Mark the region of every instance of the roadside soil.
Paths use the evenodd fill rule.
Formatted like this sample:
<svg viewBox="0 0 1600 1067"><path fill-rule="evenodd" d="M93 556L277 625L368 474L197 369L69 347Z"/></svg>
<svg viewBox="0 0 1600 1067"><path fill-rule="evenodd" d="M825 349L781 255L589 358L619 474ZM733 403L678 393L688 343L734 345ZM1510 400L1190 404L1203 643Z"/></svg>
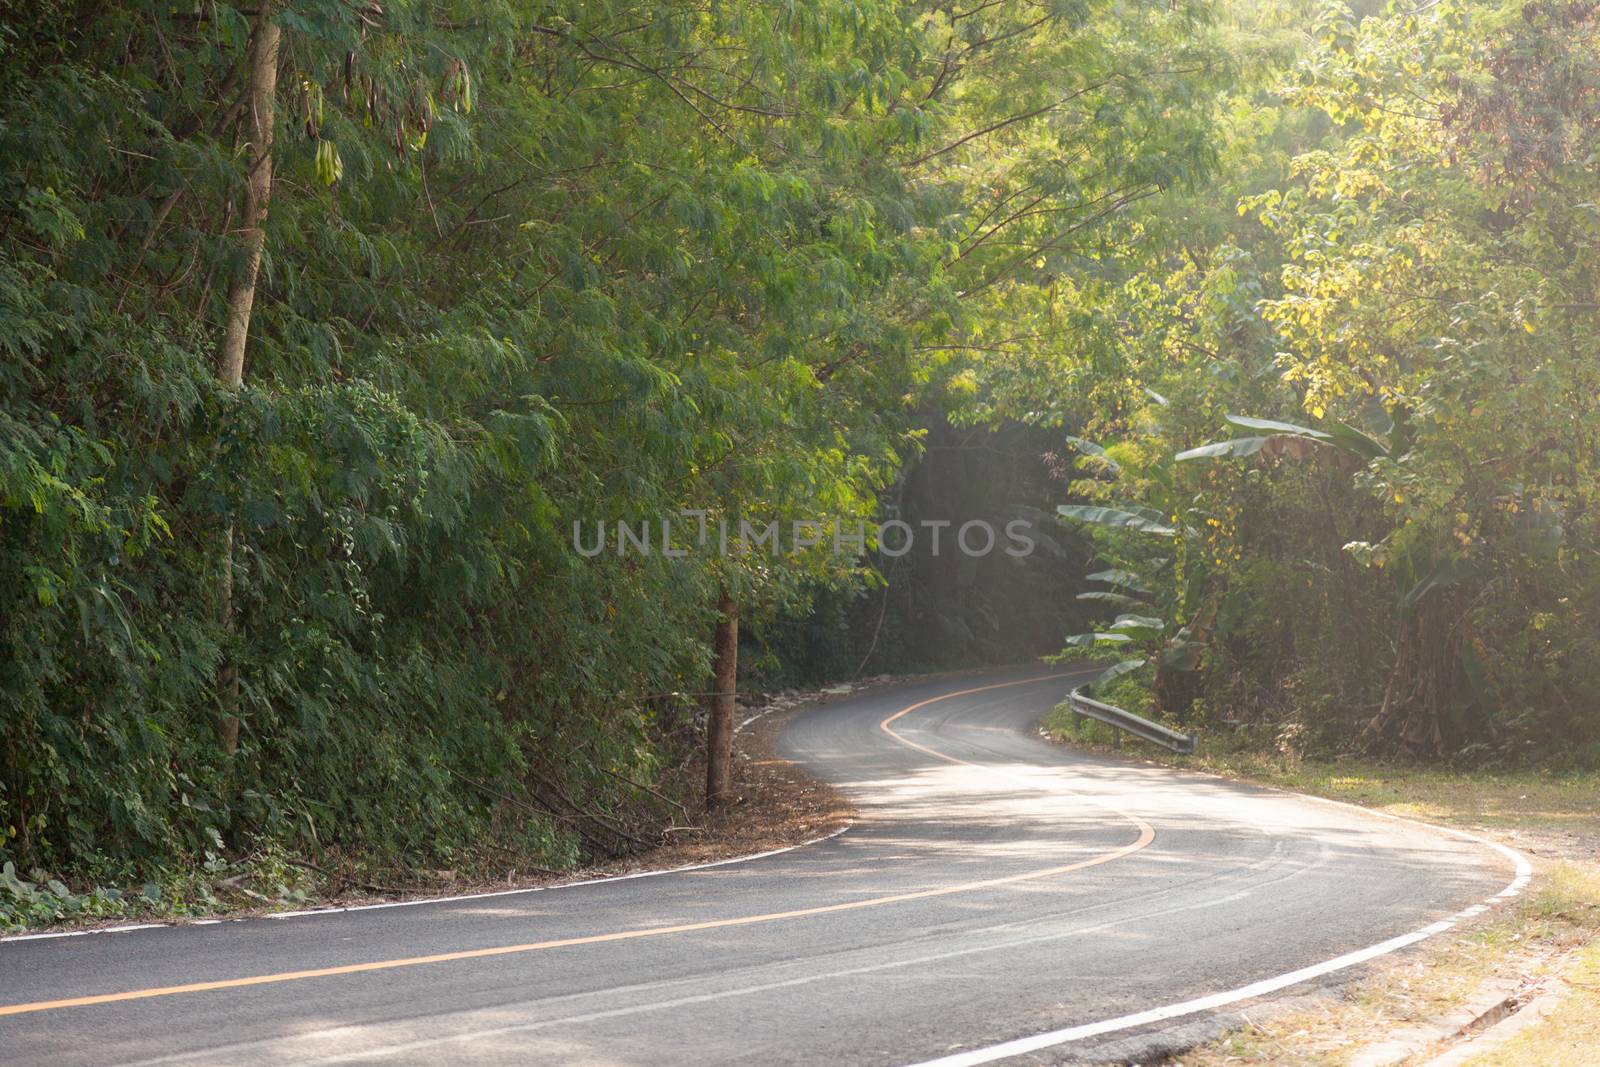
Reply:
<svg viewBox="0 0 1600 1067"><path fill-rule="evenodd" d="M616 862L564 874L558 881L573 881L602 876L710 862L795 846L843 830L857 815L843 795L777 754L777 738L792 719L812 708L838 700L875 693L918 682L965 676L994 669L989 667L921 675L880 675L812 690L787 690L738 705L735 741L734 801L722 810L709 813L701 803L688 808L689 828L669 828L669 843ZM681 769L685 795L703 796L704 764L698 757Z"/></svg>
<svg viewBox="0 0 1600 1067"><path fill-rule="evenodd" d="M1522 894L1415 947L1370 963L1346 981L1288 999L1263 1001L1233 1012L1237 1025L1226 1034L1163 1060L1170 1067L1341 1065L1345 1067L1424 1067L1446 1055L1452 1067L1527 1064L1588 1066L1600 1061L1595 1020L1600 1013L1600 860L1600 776L1523 773L1463 773L1359 761L1317 762L1209 746L1202 736L1198 754L1184 758L1132 740L1123 751L1074 736L1055 717L1043 731L1050 739L1139 762L1173 766L1334 799L1430 823L1458 827L1517 849L1532 862L1535 878ZM1496 1041L1496 1024L1553 991L1562 994L1560 1006L1525 1026L1511 1041Z"/></svg>

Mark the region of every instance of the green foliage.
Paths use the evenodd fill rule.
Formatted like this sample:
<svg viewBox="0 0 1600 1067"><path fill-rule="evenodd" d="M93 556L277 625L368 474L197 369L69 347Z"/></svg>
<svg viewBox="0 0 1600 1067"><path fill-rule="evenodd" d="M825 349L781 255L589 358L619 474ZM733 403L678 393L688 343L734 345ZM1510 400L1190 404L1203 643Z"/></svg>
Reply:
<svg viewBox="0 0 1600 1067"><path fill-rule="evenodd" d="M7 861L0 868L0 931L47 924L67 919L121 914L123 909L122 894L114 889L97 889L85 894L74 894L65 884L39 871L32 881L18 877L13 862Z"/></svg>
<svg viewBox="0 0 1600 1067"><path fill-rule="evenodd" d="M778 628L819 599L852 600L867 576L860 561L818 552L779 559L579 553L573 523L653 522L701 509L708 519L866 518L917 446L911 412L974 397L978 360L1005 321L1046 324L1046 292L1121 208L1205 174L1216 80L1203 5L987 4L966 12L881 1L667 6L632 2L376 4L291 0L245 8L122 0L85 10L54 2L6 7L0 54L0 485L0 858L81 884L165 885L219 857L302 856L441 866L497 847L552 867L637 846L666 812L655 788L694 732L692 700L662 695L703 690L716 590L733 588L753 625ZM244 255L248 54L263 15L281 28L271 196L241 389L219 385L213 365ZM23 919L57 918L81 907L37 879L6 888Z"/></svg>
<svg viewBox="0 0 1600 1067"><path fill-rule="evenodd" d="M1593 89L1600 66L1600 24L1586 4L1499 5L1462 0L1364 15L1335 3L1312 15L1313 41L1231 84L1222 108L1223 171L1213 191L1172 195L1118 229L1128 255L1065 350L1097 354L1076 367L1086 428L1105 445L1081 457L1074 495L1134 516L1145 505L1182 528L1171 564L1151 568L1151 552L1126 535L1096 536L1107 561L1153 580L1155 595L1114 588L1097 597L1119 612L1157 603L1206 642L1202 676L1192 685L1154 681L1157 704L1288 735L1309 749L1491 760L1562 759L1592 748L1600 722L1579 695L1594 689L1595 532L1596 378L1593 245L1597 228ZM1005 395L1037 409L1061 396L1059 381L1000 361ZM1238 12L1244 51L1296 12L1289 4ZM1103 523L1095 504L1067 506L1068 518ZM1215 439L1221 423L1251 434Z"/></svg>
<svg viewBox="0 0 1600 1067"><path fill-rule="evenodd" d="M1095 699L1133 713L1152 721L1160 722L1163 718L1152 691L1149 672L1140 670L1145 664L1141 661L1129 661L1136 665L1122 670L1109 670L1094 682L1088 695ZM1139 740L1100 721L1074 713L1067 701L1063 701L1046 716L1043 725L1046 731L1088 744L1121 748L1126 744L1139 745Z"/></svg>
<svg viewBox="0 0 1600 1067"><path fill-rule="evenodd" d="M1149 509L1133 510L1127 506L1109 507L1090 505L1059 505L1057 511L1064 518L1093 523L1167 537L1174 536L1177 532L1160 514Z"/></svg>

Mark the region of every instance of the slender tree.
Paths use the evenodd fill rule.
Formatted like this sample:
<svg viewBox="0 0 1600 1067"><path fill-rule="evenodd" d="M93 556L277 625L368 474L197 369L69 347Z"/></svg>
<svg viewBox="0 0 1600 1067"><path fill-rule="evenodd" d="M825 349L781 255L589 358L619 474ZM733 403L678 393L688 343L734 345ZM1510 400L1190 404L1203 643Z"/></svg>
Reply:
<svg viewBox="0 0 1600 1067"><path fill-rule="evenodd" d="M224 388L236 392L243 384L246 350L264 246L273 175L272 149L275 134L280 35L272 0L259 0L246 58L248 141L243 147L247 168L238 240L243 261L231 281L228 291L224 329L217 355L216 373ZM218 672L218 689L223 712L222 743L230 757L237 750L239 732L239 666L231 657ZM221 621L229 632L234 628L234 546L237 527L230 521L224 534L219 599Z"/></svg>
<svg viewBox="0 0 1600 1067"><path fill-rule="evenodd" d="M733 744L735 720L738 660L738 606L725 587L718 596L714 646L713 690L708 719L706 802L711 807L725 806L731 799Z"/></svg>

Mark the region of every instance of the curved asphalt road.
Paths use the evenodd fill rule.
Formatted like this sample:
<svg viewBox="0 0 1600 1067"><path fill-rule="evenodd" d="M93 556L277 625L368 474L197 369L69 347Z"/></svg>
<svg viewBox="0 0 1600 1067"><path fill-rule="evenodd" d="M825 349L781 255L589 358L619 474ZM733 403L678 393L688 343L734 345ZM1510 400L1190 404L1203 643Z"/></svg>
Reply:
<svg viewBox="0 0 1600 1067"><path fill-rule="evenodd" d="M1037 680L1039 668L933 683L840 701L803 714L782 734L783 753L848 790L862 814L855 828L824 843L745 862L649 877L400 907L0 944L0 1062L11 1065L375 1063L636 1064L913 1063L1235 989L1404 934L1491 895L1509 880L1507 861L1480 844L1263 789L1070 751L1038 740L1034 725L1075 679ZM1018 1063L1143 1055L1216 1017L1196 1014L1026 1053Z"/></svg>

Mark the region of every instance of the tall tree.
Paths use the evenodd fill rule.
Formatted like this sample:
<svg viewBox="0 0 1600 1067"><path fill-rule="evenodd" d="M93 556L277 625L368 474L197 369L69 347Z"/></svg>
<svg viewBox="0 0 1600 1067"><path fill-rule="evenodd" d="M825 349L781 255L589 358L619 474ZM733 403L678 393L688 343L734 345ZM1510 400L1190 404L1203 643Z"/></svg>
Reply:
<svg viewBox="0 0 1600 1067"><path fill-rule="evenodd" d="M280 29L271 0L259 0L246 57L246 108L249 138L242 150L248 160L240 227L242 260L229 286L224 330L217 354L217 375L224 388L237 391L243 382L247 341L264 246L273 175L272 151L276 125ZM238 665L230 659L219 671L218 685L223 714L223 746L230 756L236 752L240 725L238 715ZM231 522L225 531L219 601L223 627L233 629L233 583L235 527Z"/></svg>

